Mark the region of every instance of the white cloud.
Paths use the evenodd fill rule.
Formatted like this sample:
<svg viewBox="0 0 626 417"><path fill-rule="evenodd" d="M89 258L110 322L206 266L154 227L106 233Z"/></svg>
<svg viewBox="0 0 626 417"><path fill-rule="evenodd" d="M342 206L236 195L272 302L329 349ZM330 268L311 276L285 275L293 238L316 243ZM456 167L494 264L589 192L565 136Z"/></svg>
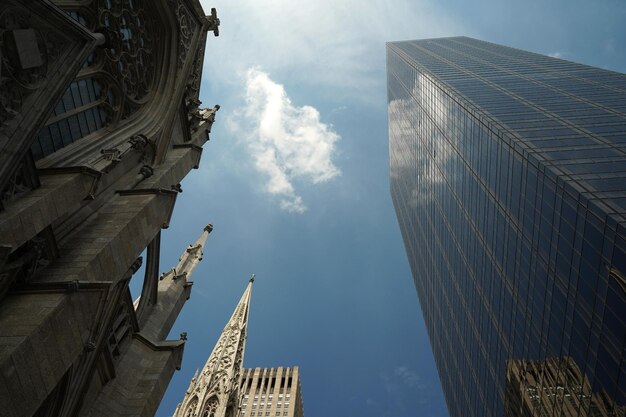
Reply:
<svg viewBox="0 0 626 417"><path fill-rule="evenodd" d="M561 52L556 51L558 52L549 53L548 56L555 58L563 59L564 54Z"/></svg>
<svg viewBox="0 0 626 417"><path fill-rule="evenodd" d="M268 74L258 69L249 69L245 76L245 105L243 111L236 113L230 124L231 129L242 135L252 156L256 169L266 177L265 191L280 198L280 208L289 212L301 213L307 210L302 198L297 194L294 185L294 181L319 184L330 180L341 174L339 170L333 163L332 159L336 142L341 138L331 127L320 120L320 113L312 106L297 106L293 104L282 85L273 81Z"/></svg>

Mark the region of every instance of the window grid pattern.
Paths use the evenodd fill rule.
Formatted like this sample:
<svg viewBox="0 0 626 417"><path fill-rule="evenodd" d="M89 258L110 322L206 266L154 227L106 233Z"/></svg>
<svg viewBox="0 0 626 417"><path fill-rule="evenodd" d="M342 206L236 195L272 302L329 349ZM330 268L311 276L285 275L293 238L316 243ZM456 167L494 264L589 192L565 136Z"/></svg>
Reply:
<svg viewBox="0 0 626 417"><path fill-rule="evenodd" d="M274 416L303 417L304 413L298 369L299 368L267 368L245 369L242 376L240 389L242 397L240 402L242 415L248 415L252 417ZM294 398L293 404L289 405L292 397Z"/></svg>
<svg viewBox="0 0 626 417"><path fill-rule="evenodd" d="M626 403L625 334L626 212L626 76L573 63L466 38L388 43L387 54L391 193L451 416L504 416L507 362L513 360L537 360L570 356L590 382L594 391L602 391L619 405Z"/></svg>
<svg viewBox="0 0 626 417"><path fill-rule="evenodd" d="M102 104L107 98L103 96L103 89L101 84L92 78L73 81L56 105L48 122L39 132L31 148L35 159L40 159L102 128L107 122L108 112Z"/></svg>

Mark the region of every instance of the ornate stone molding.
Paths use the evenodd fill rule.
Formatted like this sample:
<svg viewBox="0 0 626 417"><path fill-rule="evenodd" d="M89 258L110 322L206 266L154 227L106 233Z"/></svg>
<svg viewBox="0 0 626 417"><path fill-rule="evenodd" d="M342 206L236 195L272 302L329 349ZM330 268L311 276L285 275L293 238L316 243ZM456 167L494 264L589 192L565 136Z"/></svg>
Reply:
<svg viewBox="0 0 626 417"><path fill-rule="evenodd" d="M128 155L135 152L141 152L141 161L147 162L148 161L152 162L154 158L154 144L144 135L135 135L126 142L114 148L104 149L101 150L101 155L88 162L89 166L101 172L108 172L120 162Z"/></svg>
<svg viewBox="0 0 626 417"><path fill-rule="evenodd" d="M177 19L179 30L178 36L179 40L178 45L178 64L180 68L185 64L188 55L191 48L194 36L199 29L199 25L192 12L184 0L170 0L170 4L175 12Z"/></svg>
<svg viewBox="0 0 626 417"><path fill-rule="evenodd" d="M29 151L22 160L4 188L5 189L0 190L0 210L2 210L5 204L25 193L39 187L40 183L39 177L37 173L35 163L30 152Z"/></svg>
<svg viewBox="0 0 626 417"><path fill-rule="evenodd" d="M30 147L34 135L41 127L48 113L41 110L50 108L61 96L66 87L80 69L82 63L91 52L97 41L86 29L75 22L67 15L47 1L29 0L3 0L0 4L0 189L4 189L5 185Z"/></svg>
<svg viewBox="0 0 626 417"><path fill-rule="evenodd" d="M207 16L206 15L207 29L208 31L212 31L216 37L219 36L219 30L220 20L217 16L217 12L215 8L211 8L211 14Z"/></svg>
<svg viewBox="0 0 626 417"><path fill-rule="evenodd" d="M27 101L28 97L40 89L50 78L49 70L59 58L61 53L60 49L62 44L66 40L64 36L43 23L26 8L14 6L10 3L0 6L0 132L8 128L13 120L24 112L24 105Z"/></svg>

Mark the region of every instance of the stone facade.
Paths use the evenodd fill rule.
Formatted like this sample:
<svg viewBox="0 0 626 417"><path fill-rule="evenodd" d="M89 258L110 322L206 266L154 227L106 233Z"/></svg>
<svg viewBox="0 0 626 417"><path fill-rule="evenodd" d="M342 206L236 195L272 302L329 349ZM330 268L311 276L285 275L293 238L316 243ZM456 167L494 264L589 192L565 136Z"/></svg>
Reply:
<svg viewBox="0 0 626 417"><path fill-rule="evenodd" d="M182 255L179 265L159 278L160 231L168 226L182 179L197 165L219 106L202 110L198 98L207 31L218 34L219 21L214 10L206 17L198 0L56 0L8 0L0 3L0 242L0 416L152 416L175 369L180 365L185 340L164 340L189 294L191 272L201 257L201 251L211 227ZM127 284L141 265L144 248L147 255L142 297L134 304Z"/></svg>

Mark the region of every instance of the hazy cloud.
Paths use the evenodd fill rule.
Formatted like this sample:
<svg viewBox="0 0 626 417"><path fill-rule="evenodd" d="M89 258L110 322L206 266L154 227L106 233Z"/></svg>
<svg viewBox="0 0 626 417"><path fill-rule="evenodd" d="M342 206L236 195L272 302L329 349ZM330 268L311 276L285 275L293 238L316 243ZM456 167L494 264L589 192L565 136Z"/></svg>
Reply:
<svg viewBox="0 0 626 417"><path fill-rule="evenodd" d="M548 56L556 58L562 59L564 54L561 52L552 52L554 53L549 53Z"/></svg>
<svg viewBox="0 0 626 417"><path fill-rule="evenodd" d="M295 83L311 86L315 88L330 87L358 100L369 100L373 89L382 87L383 78L379 74L384 68L385 56L384 41L443 36L453 33L464 33L463 28L432 0L396 0L391 7L387 0L372 0L365 2L350 0L339 2L332 0L276 0L269 2L253 2L241 0L229 0L227 5L201 0L205 11L216 6L221 23L219 38L209 37L205 62L205 72L213 82L238 82L233 75L250 67L258 65L277 76L288 85Z"/></svg>
<svg viewBox="0 0 626 417"><path fill-rule="evenodd" d="M268 74L258 69L249 69L245 76L245 106L243 111L236 115L231 127L243 135L257 170L266 177L265 191L280 198L280 208L290 212L301 213L307 210L303 200L295 191L294 180L316 184L325 182L339 175L340 171L332 162L335 144L341 137L328 125L322 122L318 110L310 106L297 106L292 103L283 86L272 80Z"/></svg>
<svg viewBox="0 0 626 417"><path fill-rule="evenodd" d="M451 118L445 105L439 113L427 115L434 121L429 123L427 117L419 118L414 117L414 100L421 104L431 100L435 102L444 102L443 92L435 85L430 76L419 73L414 79L412 83L410 98L391 100L388 105L390 148L390 157L395 161L390 172L391 179L412 177L416 179L414 187L410 191L410 197L409 204L415 208L423 201L430 201L437 186L444 183L445 179L443 172L451 157L452 149L447 140L458 140L452 132ZM410 145L415 141L415 132L420 132L421 138L429 138L431 148L428 153L414 153ZM449 171L447 181L453 180L453 174ZM417 163L412 159L417 159Z"/></svg>
<svg viewBox="0 0 626 417"><path fill-rule="evenodd" d="M424 388L424 385L420 377L416 373L405 366L398 366L394 371L394 373L406 386L416 388Z"/></svg>

